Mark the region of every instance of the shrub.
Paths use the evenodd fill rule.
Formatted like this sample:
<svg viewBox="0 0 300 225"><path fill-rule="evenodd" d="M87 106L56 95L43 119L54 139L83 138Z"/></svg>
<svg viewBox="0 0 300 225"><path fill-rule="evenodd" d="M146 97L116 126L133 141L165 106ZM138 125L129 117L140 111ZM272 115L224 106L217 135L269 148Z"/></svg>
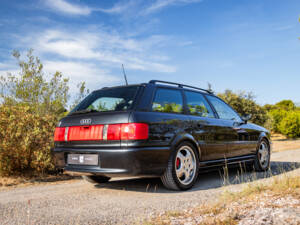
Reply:
<svg viewBox="0 0 300 225"><path fill-rule="evenodd" d="M291 138L295 138L300 136L300 114L299 112L291 111L293 112L289 112L281 121L279 125L279 132Z"/></svg>
<svg viewBox="0 0 300 225"><path fill-rule="evenodd" d="M60 72L45 75L43 71L43 65L38 57L34 57L31 50L29 49L26 60L21 59L20 52L14 51L13 55L16 59L20 68L20 73L17 75L9 73L5 76L0 76L0 174L5 175L20 174L26 171L31 175L43 173L55 168L52 162L50 149L53 145L53 137L54 129L59 119L65 115L65 110L69 97L69 90L68 79L64 78ZM79 94L74 102L79 102L87 93L85 83L78 84Z"/></svg>
<svg viewBox="0 0 300 225"><path fill-rule="evenodd" d="M53 131L58 120L55 116L50 114L41 116L33 112L36 111L28 106L23 106L0 106L0 175L6 175L19 174L27 172L38 174L54 169L50 153L50 150L53 144Z"/></svg>
<svg viewBox="0 0 300 225"><path fill-rule="evenodd" d="M273 109L275 110L271 110L269 113L272 119L272 131L274 132L281 133L280 124L284 117L285 118L289 113L289 112L285 110L279 109Z"/></svg>
<svg viewBox="0 0 300 225"><path fill-rule="evenodd" d="M235 109L240 115L251 114L252 116L251 122L255 123L259 125L264 125L267 121L269 118L267 113L266 110L255 102L254 97L252 93L247 93L247 94L243 92L237 93L235 93L230 90L227 90L223 93L217 95L220 97Z"/></svg>

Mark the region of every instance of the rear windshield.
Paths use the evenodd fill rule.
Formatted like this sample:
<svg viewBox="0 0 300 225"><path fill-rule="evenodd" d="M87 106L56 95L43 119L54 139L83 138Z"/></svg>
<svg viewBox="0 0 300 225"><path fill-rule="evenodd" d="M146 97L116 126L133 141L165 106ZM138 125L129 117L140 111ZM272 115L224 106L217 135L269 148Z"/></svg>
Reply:
<svg viewBox="0 0 300 225"><path fill-rule="evenodd" d="M104 89L93 92L89 95L78 105L70 112L73 113L84 110L97 111L101 112L110 111L126 111L132 109L134 100L139 86L129 86L127 87L123 87Z"/></svg>

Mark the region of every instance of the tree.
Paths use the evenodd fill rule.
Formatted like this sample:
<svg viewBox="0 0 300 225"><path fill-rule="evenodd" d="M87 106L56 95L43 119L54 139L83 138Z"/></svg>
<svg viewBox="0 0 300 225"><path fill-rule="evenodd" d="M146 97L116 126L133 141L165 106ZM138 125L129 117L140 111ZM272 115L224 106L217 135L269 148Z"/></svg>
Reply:
<svg viewBox="0 0 300 225"><path fill-rule="evenodd" d="M33 57L33 51L31 48L27 54L27 60L22 60L18 51L14 51L13 55L16 59L20 68L20 72L19 75L8 73L8 76L0 76L0 98L3 105L23 105L30 106L35 113L42 114L51 114L60 115L64 112L69 97L68 92L69 90L67 78L63 78L62 73L56 72L47 80L43 71L43 65L38 57Z"/></svg>
<svg viewBox="0 0 300 225"><path fill-rule="evenodd" d="M69 93L68 79L63 77L62 73L58 72L46 76L43 70L43 65L38 57L33 56L33 50L29 50L26 57L23 61L19 52L14 50L13 55L16 59L20 68L19 74L10 74L0 77L0 171L0 175L22 174L26 171L32 174L40 174L54 169L51 153L51 149L53 146L53 134L58 121L64 114L65 109L68 105ZM82 99L87 92L85 82L78 85L79 89L79 93L77 97L78 102Z"/></svg>
<svg viewBox="0 0 300 225"><path fill-rule="evenodd" d="M283 100L275 104L275 106L276 108L288 111L291 111L296 109L296 106L292 100Z"/></svg>
<svg viewBox="0 0 300 225"><path fill-rule="evenodd" d="M290 138L295 138L300 136L300 113L295 112L293 111L294 112L289 112L281 121L279 124L279 131L283 134Z"/></svg>
<svg viewBox="0 0 300 225"><path fill-rule="evenodd" d="M268 116L266 111L261 106L256 103L254 99L255 99L253 94L251 93L239 92L241 93L235 93L231 90L227 90L223 93L218 94L218 96L228 103L230 105L241 115L251 114L252 116L251 122L261 125L264 125L267 121L269 117Z"/></svg>
<svg viewBox="0 0 300 225"><path fill-rule="evenodd" d="M81 102L90 92L90 90L86 88L86 83L84 82L80 82L82 83L77 84L77 89L78 87L79 92L75 97L75 99L70 107L70 111L71 110Z"/></svg>

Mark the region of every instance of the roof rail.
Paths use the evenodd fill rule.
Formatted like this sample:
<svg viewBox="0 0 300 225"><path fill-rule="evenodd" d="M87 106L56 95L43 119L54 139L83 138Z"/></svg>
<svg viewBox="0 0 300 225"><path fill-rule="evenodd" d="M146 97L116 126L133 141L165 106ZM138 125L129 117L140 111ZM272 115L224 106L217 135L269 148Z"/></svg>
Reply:
<svg viewBox="0 0 300 225"><path fill-rule="evenodd" d="M210 94L212 94L214 93L208 90L192 86L188 85L186 85L178 83L165 81L157 80L150 80L149 83L154 84L158 83L162 83L176 85L180 88L187 87L189 88L198 90L206 92Z"/></svg>

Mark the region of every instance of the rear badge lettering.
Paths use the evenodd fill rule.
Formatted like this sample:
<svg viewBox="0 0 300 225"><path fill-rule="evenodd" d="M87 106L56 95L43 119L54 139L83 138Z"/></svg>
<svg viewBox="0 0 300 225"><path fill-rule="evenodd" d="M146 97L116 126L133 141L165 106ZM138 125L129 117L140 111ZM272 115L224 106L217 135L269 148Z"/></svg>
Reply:
<svg viewBox="0 0 300 225"><path fill-rule="evenodd" d="M87 125L91 124L92 121L89 117L88 119L81 119L80 122L81 125Z"/></svg>

